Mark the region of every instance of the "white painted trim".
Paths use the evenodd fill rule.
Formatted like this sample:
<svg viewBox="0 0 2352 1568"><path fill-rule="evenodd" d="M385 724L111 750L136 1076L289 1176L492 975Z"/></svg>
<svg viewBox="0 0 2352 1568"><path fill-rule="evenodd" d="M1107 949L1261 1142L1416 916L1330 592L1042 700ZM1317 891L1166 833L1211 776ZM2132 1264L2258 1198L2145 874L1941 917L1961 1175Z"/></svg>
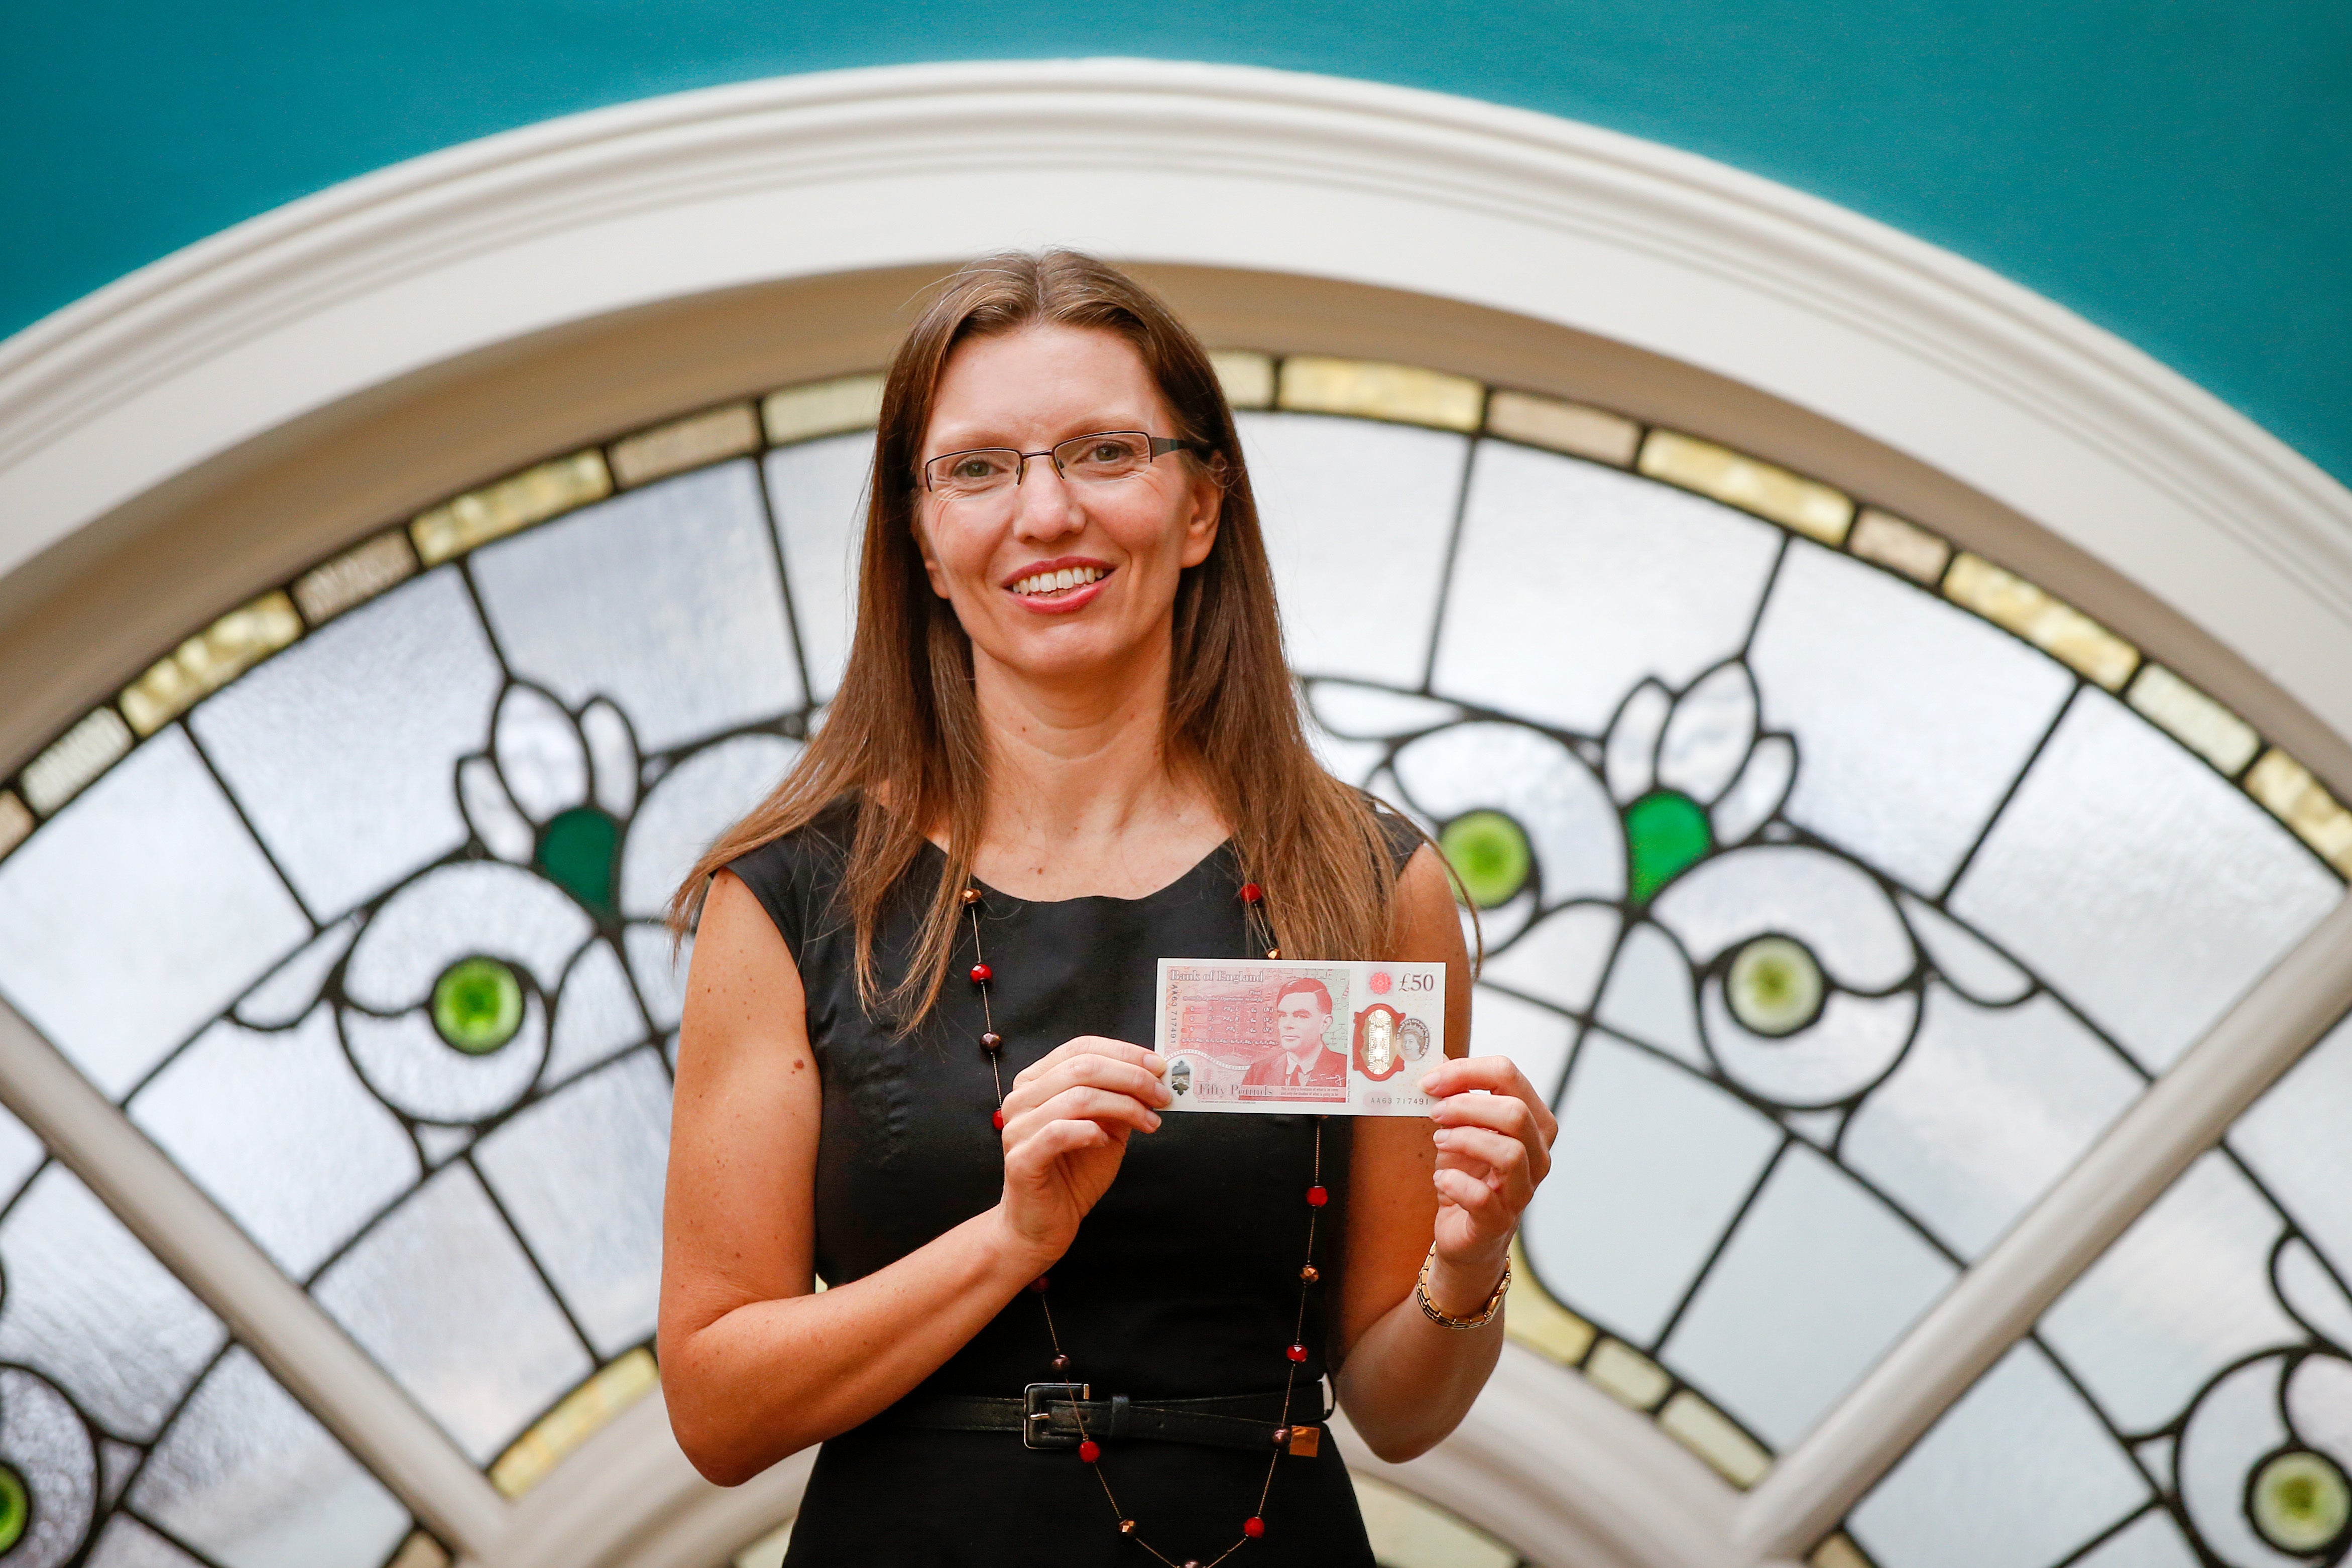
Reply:
<svg viewBox="0 0 2352 1568"><path fill-rule="evenodd" d="M2052 1301L2256 1098L2352 1006L2352 900L2347 900L2316 926L2119 1120L2011 1230L1979 1260L1795 1448L1790 1450L1741 1502L1734 1526L1734 1542L1747 1552L1795 1554L1810 1549L1973 1381L2032 1326Z"/></svg>
<svg viewBox="0 0 2352 1568"><path fill-rule="evenodd" d="M14 1010L0 1003L0 1103L4 1103L113 1211L147 1248L227 1323L233 1333L434 1531L461 1550L478 1551L500 1539L509 1510L480 1471L407 1396L184 1174Z"/></svg>
<svg viewBox="0 0 2352 1568"><path fill-rule="evenodd" d="M375 172L240 225L132 275L0 343L0 578L165 480L303 415L412 371L537 330L730 286L961 256L1008 244L1079 243L1119 257L1326 276L1476 303L1619 340L1769 392L1937 468L2050 528L2184 612L2339 732L2351 737L2352 493L2220 402L2118 340L1974 265L1819 200L1688 154L1549 117L1408 89L1253 68L1099 59L906 67L782 78L642 101L527 128ZM942 199L981 171L1022 200L977 204ZM1081 168L1122 172L1121 181L1070 180Z"/></svg>

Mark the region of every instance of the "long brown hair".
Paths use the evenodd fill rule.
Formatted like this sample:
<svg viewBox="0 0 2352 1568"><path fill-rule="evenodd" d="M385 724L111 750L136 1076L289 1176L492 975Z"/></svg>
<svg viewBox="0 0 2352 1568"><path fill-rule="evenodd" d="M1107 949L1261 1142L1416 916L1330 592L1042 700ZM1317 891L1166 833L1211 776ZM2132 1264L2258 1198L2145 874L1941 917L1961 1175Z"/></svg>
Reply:
<svg viewBox="0 0 2352 1568"><path fill-rule="evenodd" d="M786 777L758 807L710 845L671 900L670 923L681 934L697 918L711 876L732 861L804 825L845 796L856 808L840 895L854 924L858 982L863 1001L911 1028L934 1004L953 956L961 903L986 819L988 748L974 695L971 646L951 607L929 589L916 536L920 448L944 366L959 343L1044 323L1116 332L1133 345L1157 383L1177 428L1223 489L1218 530L1207 558L1181 572L1174 603L1172 659L1164 727L1168 759L1200 779L1224 823L1243 877L1261 885L1280 951L1301 959L1375 956L1391 938L1394 884L1380 828L1363 797L1324 770L1310 747L1284 654L1274 582L1233 416L1205 350L1159 298L1118 269L1085 255L1055 250L989 256L950 277L901 342L885 382L861 558L856 624L845 672L825 719ZM877 975L874 936L888 895L936 828L945 828L945 859L908 970L886 993Z"/></svg>

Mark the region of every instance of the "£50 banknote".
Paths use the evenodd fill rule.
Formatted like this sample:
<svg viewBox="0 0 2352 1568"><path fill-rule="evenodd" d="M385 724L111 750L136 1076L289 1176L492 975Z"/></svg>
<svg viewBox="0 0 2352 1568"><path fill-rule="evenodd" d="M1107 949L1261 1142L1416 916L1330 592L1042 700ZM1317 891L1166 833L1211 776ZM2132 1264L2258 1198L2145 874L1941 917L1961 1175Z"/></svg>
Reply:
<svg viewBox="0 0 2352 1568"><path fill-rule="evenodd" d="M1175 1111L1425 1116L1432 1103L1419 1089L1421 1075L1444 1059L1444 966L1360 961L1200 960L1160 959L1153 1048L1168 1061L1166 1082Z"/></svg>

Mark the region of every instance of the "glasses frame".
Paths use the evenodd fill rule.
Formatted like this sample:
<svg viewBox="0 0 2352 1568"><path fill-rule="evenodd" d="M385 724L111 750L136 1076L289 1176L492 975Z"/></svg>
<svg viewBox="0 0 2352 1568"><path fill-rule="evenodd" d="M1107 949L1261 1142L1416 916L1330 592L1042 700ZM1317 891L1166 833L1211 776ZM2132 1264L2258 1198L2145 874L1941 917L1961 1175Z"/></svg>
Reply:
<svg viewBox="0 0 2352 1568"><path fill-rule="evenodd" d="M1058 452L1065 447L1106 436L1119 435L1142 436L1149 444L1150 460L1179 451L1202 452L1203 444L1179 438L1159 436L1141 430L1105 430L1069 437L1047 449L1028 453L1007 447L985 447L957 450L923 460L919 470L926 493L938 494L940 489L932 478L935 465L974 454L1011 454L1016 457L1014 489L1025 479L1026 465L1030 459L1043 457L1053 461L1058 478L1070 482Z"/></svg>

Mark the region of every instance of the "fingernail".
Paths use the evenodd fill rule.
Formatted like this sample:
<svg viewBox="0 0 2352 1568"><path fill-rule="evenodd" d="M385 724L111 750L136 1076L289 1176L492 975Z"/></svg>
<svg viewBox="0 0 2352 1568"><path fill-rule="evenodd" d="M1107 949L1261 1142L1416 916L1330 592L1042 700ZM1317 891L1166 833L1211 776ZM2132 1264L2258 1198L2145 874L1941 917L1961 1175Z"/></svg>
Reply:
<svg viewBox="0 0 2352 1568"><path fill-rule="evenodd" d="M1446 1130L1441 1128L1433 1134L1433 1144L1442 1146L1448 1143L1451 1134Z"/></svg>
<svg viewBox="0 0 2352 1568"><path fill-rule="evenodd" d="M1150 1121L1150 1128L1154 1131L1158 1130L1161 1124L1161 1118L1156 1113L1151 1113Z"/></svg>

